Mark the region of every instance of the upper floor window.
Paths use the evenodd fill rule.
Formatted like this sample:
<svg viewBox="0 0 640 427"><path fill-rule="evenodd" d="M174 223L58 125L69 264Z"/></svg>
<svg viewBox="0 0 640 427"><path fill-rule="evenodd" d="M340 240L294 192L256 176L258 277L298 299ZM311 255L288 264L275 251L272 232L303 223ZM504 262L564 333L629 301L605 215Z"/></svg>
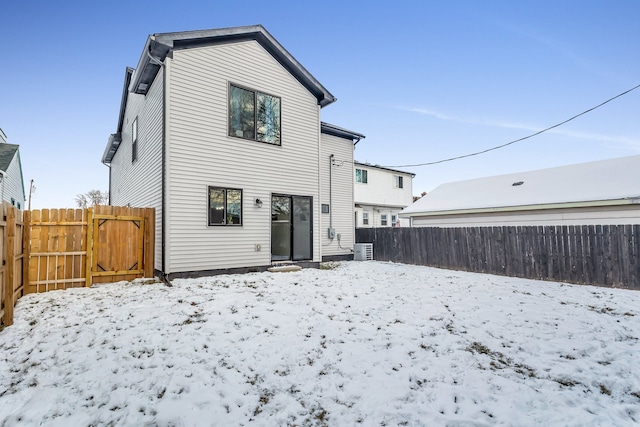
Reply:
<svg viewBox="0 0 640 427"><path fill-rule="evenodd" d="M208 187L208 211L208 225L242 225L242 190L238 189L230 189L224 188Z"/></svg>
<svg viewBox="0 0 640 427"><path fill-rule="evenodd" d="M232 85L229 85L229 136L244 138L277 145L281 145L281 125L280 121L281 113L281 98Z"/></svg>
<svg viewBox="0 0 640 427"><path fill-rule="evenodd" d="M367 170L363 169L358 169L356 168L355 172L356 182L363 183L367 183L368 181Z"/></svg>
<svg viewBox="0 0 640 427"><path fill-rule="evenodd" d="M138 120L136 116L132 124L132 162L136 161L138 157Z"/></svg>
<svg viewBox="0 0 640 427"><path fill-rule="evenodd" d="M395 187L397 188L403 188L403 176L394 175Z"/></svg>

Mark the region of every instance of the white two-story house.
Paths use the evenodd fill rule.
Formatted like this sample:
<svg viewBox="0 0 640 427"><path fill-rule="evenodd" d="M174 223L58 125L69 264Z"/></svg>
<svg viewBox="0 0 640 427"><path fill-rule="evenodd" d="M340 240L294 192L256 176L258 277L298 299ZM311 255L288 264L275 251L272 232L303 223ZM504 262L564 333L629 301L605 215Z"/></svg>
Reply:
<svg viewBox="0 0 640 427"><path fill-rule="evenodd" d="M156 271L171 278L228 272L258 271L282 262L314 266L325 259L350 259L354 242L352 170L338 165L353 161L354 144L365 136L321 121L321 109L336 101L335 97L260 25L243 27L158 34L148 36L136 69L126 69L117 129L109 138L102 160L110 169L110 204L156 208Z"/></svg>
<svg viewBox="0 0 640 427"><path fill-rule="evenodd" d="M355 207L354 220L357 228L387 227L410 226L409 219L399 218L398 213L403 209L413 203L412 186L412 181L416 174L412 173L354 161L354 199Z"/></svg>

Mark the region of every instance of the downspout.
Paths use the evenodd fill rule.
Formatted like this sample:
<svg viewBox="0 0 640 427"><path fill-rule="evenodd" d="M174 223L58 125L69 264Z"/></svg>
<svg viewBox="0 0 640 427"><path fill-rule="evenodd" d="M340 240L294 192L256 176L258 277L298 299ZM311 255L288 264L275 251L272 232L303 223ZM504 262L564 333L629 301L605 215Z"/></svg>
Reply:
<svg viewBox="0 0 640 427"><path fill-rule="evenodd" d="M5 193L5 188L6 174L4 171L0 170L0 174L1 188L0 193L1 191L0 198L0 202L3 201L4 201Z"/></svg>
<svg viewBox="0 0 640 427"><path fill-rule="evenodd" d="M108 187L109 191L108 199L108 203L109 207L111 204L111 200L112 182L112 172L110 164L106 164L105 162L105 167L106 165L109 169L108 176L109 174L109 183Z"/></svg>
<svg viewBox="0 0 640 427"><path fill-rule="evenodd" d="M332 195L332 169L334 158L334 153L329 156L329 207L330 205L329 212L330 213L329 236L330 240L333 240L333 235L331 234L331 230L333 230L332 214L333 210Z"/></svg>
<svg viewBox="0 0 640 427"><path fill-rule="evenodd" d="M162 211L161 232L161 236L162 240L161 245L161 275L162 279L166 284L170 285L165 274L166 270L166 226L165 226L167 217L166 210L166 125L166 99L167 93L166 74L166 70L163 62L162 66L163 70L163 86L162 109L162 114L163 120L161 142L161 207Z"/></svg>
<svg viewBox="0 0 640 427"><path fill-rule="evenodd" d="M162 116L161 149L161 207L162 211L161 226L161 265L160 278L167 286L172 286L166 274L166 220L167 216L166 211L166 105L167 87L165 63L154 57L153 57L148 50L146 53L152 63L159 65L163 70L163 77Z"/></svg>

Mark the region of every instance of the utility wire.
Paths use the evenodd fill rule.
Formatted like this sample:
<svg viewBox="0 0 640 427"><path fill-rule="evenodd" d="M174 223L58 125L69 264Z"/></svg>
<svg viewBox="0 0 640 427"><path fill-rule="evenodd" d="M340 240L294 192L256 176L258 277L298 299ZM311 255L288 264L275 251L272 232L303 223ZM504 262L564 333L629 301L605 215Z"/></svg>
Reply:
<svg viewBox="0 0 640 427"><path fill-rule="evenodd" d="M536 136L565 124L600 107L634 90L640 88L640 84L617 95L595 106L559 123L529 135L509 142L504 144L473 153L426 163L401 165L387 166L382 166L389 168L410 167L427 166L452 161L464 158L475 156L499 149Z"/></svg>

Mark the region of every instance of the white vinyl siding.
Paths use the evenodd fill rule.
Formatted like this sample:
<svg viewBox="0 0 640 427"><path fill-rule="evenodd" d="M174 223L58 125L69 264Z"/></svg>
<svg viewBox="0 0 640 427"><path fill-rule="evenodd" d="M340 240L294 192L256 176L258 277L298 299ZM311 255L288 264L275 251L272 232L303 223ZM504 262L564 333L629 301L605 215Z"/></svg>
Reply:
<svg viewBox="0 0 640 427"><path fill-rule="evenodd" d="M352 140L329 135L321 134L321 151L320 162L322 203L329 204L329 155L334 154L334 164L332 168L332 203L330 207L331 214L327 214L322 214L322 222L321 231L323 256L340 255L350 254L354 244L354 229L353 192L354 178L352 166L353 158L353 144ZM333 217L333 226L337 236L332 241L328 236L328 231L330 220L330 215ZM337 238L338 233L342 236L339 245Z"/></svg>
<svg viewBox="0 0 640 427"><path fill-rule="evenodd" d="M557 225L609 225L640 224L640 205L624 205L622 206L535 210L511 212L498 212L478 214L441 215L427 216L417 216L412 218L412 225L416 227L477 227L500 226L534 226Z"/></svg>
<svg viewBox="0 0 640 427"><path fill-rule="evenodd" d="M162 200L161 196L162 186L162 139L163 117L162 103L163 95L163 70L161 69L152 84L146 96L129 92L122 131L122 141L111 163L111 205L118 206L130 205L134 207L152 207L156 209L155 269L161 269L161 260ZM132 125L137 116L138 120L138 160L132 163Z"/></svg>
<svg viewBox="0 0 640 427"><path fill-rule="evenodd" d="M275 193L313 197L313 261L320 260L320 217L320 205L318 160L320 124L317 100L270 55L255 40L174 51L173 57L166 60L168 72L167 126L168 156L168 240L166 273L172 273L270 265L271 195ZM231 83L281 97L281 146L228 136L228 89ZM243 225L238 227L207 227L207 190L209 186L224 188L241 188L243 192ZM258 198L265 202L261 208L253 202Z"/></svg>
<svg viewBox="0 0 640 427"><path fill-rule="evenodd" d="M19 149L15 154L6 171L6 175L2 180L2 196L4 200L11 202L12 198L15 202L15 206L17 207L19 202L21 209L26 209L25 202L25 197L22 172L21 167Z"/></svg>

